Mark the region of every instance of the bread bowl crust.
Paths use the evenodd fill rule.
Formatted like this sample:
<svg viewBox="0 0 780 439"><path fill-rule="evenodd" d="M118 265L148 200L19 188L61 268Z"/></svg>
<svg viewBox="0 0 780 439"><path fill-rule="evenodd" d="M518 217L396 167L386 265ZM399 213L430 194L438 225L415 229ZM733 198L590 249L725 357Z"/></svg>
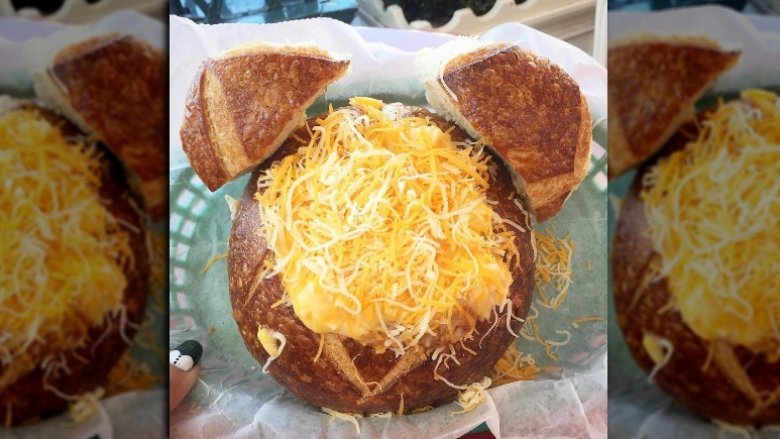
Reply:
<svg viewBox="0 0 780 439"><path fill-rule="evenodd" d="M667 36L637 34L610 43L608 58L608 69L610 73L610 82L608 90L608 116L611 122L608 132L610 151L608 158L610 179L621 175L658 151L683 124L695 118L694 103L717 81L718 77L737 63L740 57L740 52L723 50L717 42L706 37L673 35Z"/></svg>
<svg viewBox="0 0 780 439"><path fill-rule="evenodd" d="M130 225L120 222L119 227L130 237L129 244L134 257L134 269L125 270L127 283L122 300L127 309L124 333L126 337L132 338L143 317L150 281L150 254L148 246L146 216L139 208L142 204L142 198L130 186L122 164L104 146L99 145L104 166L99 190L100 200L106 200L103 205L116 217ZM101 325L90 327L84 346L63 353L70 372L48 378L48 383L64 394L78 395L91 391L103 383L108 374L128 347L119 329L121 316L106 315ZM67 409L68 403L52 392L44 389L43 380L44 374L38 365L33 371L25 374L0 392L0 426L33 422L37 419L56 415ZM88 139L78 128L59 115L34 102L26 101L0 102L0 112L23 110L34 111L52 124L56 124L67 138L82 140ZM0 366L0 376L7 370ZM86 364L78 357L88 359ZM44 350L39 354L49 354ZM101 344L94 344L99 339ZM112 329L106 331L110 324Z"/></svg>
<svg viewBox="0 0 780 439"><path fill-rule="evenodd" d="M427 80L428 99L437 110L450 116L474 138L483 137L521 177L537 221L541 222L553 217L562 209L565 202L586 176L590 161L591 131L591 118L587 101L575 80L559 66L546 59L513 45L498 43L457 54L446 62L440 76L433 81Z"/></svg>
<svg viewBox="0 0 780 439"><path fill-rule="evenodd" d="M405 411L427 406L434 406L452 399L457 392L441 381L434 380L433 370L435 363L425 355L398 360L390 350L380 355L350 339L330 339L327 343L337 346L343 345L363 382L380 382L392 367L401 368L399 380L390 383L379 393L369 397L349 378L337 370L338 355L329 355L327 345L321 359L313 362L320 343L320 335L313 333L296 318L292 307L281 306L271 310L270 305L282 298L283 292L278 276L261 282L256 292L250 296L249 291L268 251L257 230L260 223L259 210L253 198L259 173L276 161L296 150L302 145L291 136L275 154L253 172L244 192L230 232L228 260L228 275L233 315L249 352L262 364L269 358L257 339L258 325L280 332L286 336L287 344L279 357L272 362L268 370L277 381L303 399L315 405L350 413L376 413L400 410L402 398ZM455 384L469 384L485 376L515 338L506 329L506 317L502 315L495 329L488 334L479 349L479 340L492 325L492 321L482 320L477 324L478 336L462 344L478 352L479 356L472 356L458 343L454 347L460 366L453 364L449 371L440 366L439 373ZM516 243L521 255L520 269L514 270L510 295L515 316L524 317L529 309L533 285L533 265L530 233L517 233ZM497 179L491 179L490 198L504 201L514 190L507 170L498 165ZM521 224L525 224L525 217L510 201L494 206L502 216L511 218ZM415 114L428 116L445 128L452 125L428 112L416 110ZM466 139L466 134L455 126L452 139ZM295 133L300 139L310 139L304 126ZM523 324L514 321L512 327L517 332Z"/></svg>
<svg viewBox="0 0 780 439"><path fill-rule="evenodd" d="M666 279L648 281L648 266L654 258L660 257L653 249L651 241L646 234L648 227L644 204L639 195L642 189L642 177L662 158L681 148L696 137L697 125L692 122L683 126L671 139L656 157L641 166L622 205L617 225L612 256L614 299L618 324L632 355L641 368L648 374L656 365L642 346L643 336L647 334L668 339L674 346L673 354L666 365L655 374L654 382L688 409L702 416L734 424L759 425L780 422L780 361L771 362L765 355L756 354L743 347L719 347L726 355L730 350L741 365L757 391L769 395L760 408L734 379L733 374L726 373L715 355L708 368L703 368L710 354L710 343L698 337L686 324L678 311L672 310L661 313L657 312L669 303L671 295Z"/></svg>
<svg viewBox="0 0 780 439"><path fill-rule="evenodd" d="M129 35L110 33L93 37L68 46L57 52L45 71L35 75L37 95L49 97L50 105L56 105L86 132L93 132L137 176L141 194L153 218L158 221L167 211L167 104L166 60L162 52L146 42Z"/></svg>

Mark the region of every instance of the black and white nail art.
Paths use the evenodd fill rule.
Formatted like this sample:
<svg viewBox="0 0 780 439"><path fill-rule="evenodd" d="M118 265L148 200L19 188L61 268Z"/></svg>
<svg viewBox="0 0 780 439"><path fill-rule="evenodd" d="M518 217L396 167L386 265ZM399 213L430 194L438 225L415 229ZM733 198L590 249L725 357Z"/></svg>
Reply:
<svg viewBox="0 0 780 439"><path fill-rule="evenodd" d="M202 355L203 349L200 343L194 340L187 340L178 346L173 350L169 352L169 362L176 367L185 372L191 370L199 361Z"/></svg>

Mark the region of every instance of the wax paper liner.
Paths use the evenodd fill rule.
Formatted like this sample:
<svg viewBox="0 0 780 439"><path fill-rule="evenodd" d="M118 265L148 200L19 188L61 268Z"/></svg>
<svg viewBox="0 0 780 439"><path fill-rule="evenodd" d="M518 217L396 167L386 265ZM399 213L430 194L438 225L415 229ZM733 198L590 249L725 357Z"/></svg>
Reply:
<svg viewBox="0 0 780 439"><path fill-rule="evenodd" d="M327 101L341 106L352 95L367 95L417 105L425 105L423 86L414 77L414 52L425 47L437 47L453 37L441 34L356 28L328 19L314 19L267 25L232 24L198 25L179 17L171 17L170 34L171 56L170 126L171 130L171 220L170 224L171 346L185 339L199 339L204 346L203 369L200 380L184 404L170 415L172 437L355 437L355 427L347 422L334 420L285 390L269 376L265 376L246 349L230 312L225 259L216 261L206 273L200 272L211 257L224 252L231 219L223 195L239 198L248 177L243 177L211 194L193 172L182 151L178 133L183 117L184 97L201 61L237 44L259 40L277 42L314 42L330 51L351 54L351 73L335 84L310 108L310 115L324 109ZM590 175L567 203L563 212L542 227L560 236L570 233L578 248L574 257L574 286L565 304L554 314L540 308L542 332L549 338L562 339L554 330L570 330L573 340L557 352L560 362L549 361L539 346L518 338L518 349L532 353L540 364L555 366L555 371L538 376L535 381L518 382L490 389L488 401L469 413L453 415L460 407L450 403L423 414L359 419L360 432L367 437L458 437L484 422L497 437L604 437L606 433L606 323L598 322L585 323L576 328L570 322L585 315L606 316L606 154L595 141ZM577 80L589 103L594 122L594 138L603 144L606 136L606 70L582 50L523 25L509 24L494 28L481 37L486 40L514 42L558 63Z"/></svg>
<svg viewBox="0 0 780 439"><path fill-rule="evenodd" d="M145 437L151 438L162 437L165 431L166 397L163 387L164 382L152 389L127 392L101 400L96 413L90 418L79 424L74 424L67 414L56 416L34 425L9 429L0 429L0 437L21 438L35 438L48 437L75 438L92 437L97 434L103 439ZM66 29L62 24L0 17L0 94L8 94L21 98L34 98L32 79L26 70L25 47L34 38L46 37ZM146 325L152 325L155 338L155 346L132 346L131 352L134 359L147 364L154 376L165 377L164 348L167 331L165 317L167 311L161 291L153 291L148 298L145 319ZM97 31L110 31L131 34L148 42L161 50L165 49L165 30L162 23L133 11L119 11L106 16L91 26ZM159 236L165 236L164 221L151 225L151 231ZM156 263L163 263L158 259Z"/></svg>
<svg viewBox="0 0 780 439"><path fill-rule="evenodd" d="M738 65L720 78L714 87L700 104L706 106L714 102L720 94L730 98L746 87L764 86L777 90L780 86L780 18L741 15L726 8L708 6L673 10L657 13L609 13L609 42L631 34L652 32L663 34L705 35L716 40L724 47L741 50L742 57ZM609 436L617 438L692 437L701 438L728 438L735 437L775 438L780 434L777 427L756 431L716 425L687 411L657 387L647 381L647 377L637 366L630 354L617 325L612 301L610 276L609 339ZM614 237L617 210L634 177L635 171L609 183L609 241Z"/></svg>

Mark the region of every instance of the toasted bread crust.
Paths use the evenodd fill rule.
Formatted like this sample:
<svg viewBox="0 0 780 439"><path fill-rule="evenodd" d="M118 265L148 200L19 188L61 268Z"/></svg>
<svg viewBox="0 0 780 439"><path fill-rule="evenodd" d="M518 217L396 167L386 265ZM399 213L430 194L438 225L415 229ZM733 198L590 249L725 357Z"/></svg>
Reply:
<svg viewBox="0 0 780 439"><path fill-rule="evenodd" d="M611 121L608 134L610 148L609 161L609 177L615 178L655 153L677 130L685 122L694 118L694 104L719 76L736 64L740 56L739 52L722 50L716 42L702 37L660 36L636 36L611 44L608 56L608 68L610 77L608 91L608 116Z"/></svg>
<svg viewBox="0 0 780 439"><path fill-rule="evenodd" d="M468 123L473 131L484 138L521 176L538 221L549 219L560 211L569 194L577 188L586 175L590 159L591 121L587 103L576 82L561 68L516 46L496 44L456 56L446 64L442 76L438 81L440 87L451 90L457 98L452 104Z"/></svg>
<svg viewBox="0 0 780 439"><path fill-rule="evenodd" d="M297 46L283 47L260 44L236 48L220 57L205 61L198 72L187 97L184 122L180 132L183 148L197 174L212 191L255 166L272 154L294 129L304 121L306 108L333 82L347 72L349 62L331 58L324 50Z"/></svg>
<svg viewBox="0 0 780 439"><path fill-rule="evenodd" d="M653 249L652 243L646 234L648 227L644 203L640 197L643 176L653 168L659 159L684 146L688 141L693 140L696 132L696 124L685 124L657 156L640 167L622 207L618 221L612 256L614 295L618 323L633 357L644 371L649 373L655 365L643 347L643 335L649 334L670 340L674 347L673 354L666 365L658 371L654 378L655 383L689 409L703 416L735 424L768 424L780 421L780 361L770 362L765 355L757 355L740 346L731 350L745 370L756 390L765 395L771 395L764 406L759 407L741 390L721 367L717 358L711 359L709 367L703 368L709 356L710 343L699 338L686 324L678 311L658 312L670 302L671 293L665 277L654 282L648 280L650 262L659 256Z"/></svg>
<svg viewBox="0 0 780 439"><path fill-rule="evenodd" d="M123 303L127 309L124 335L131 339L143 317L150 280L150 265L145 216L133 206L140 204L141 199L128 184L123 166L114 156L103 149L104 170L99 191L101 200L105 200L104 206L120 220L119 227L130 236L129 242L134 258L134 269L125 270L127 285L123 293ZM78 395L94 389L105 382L106 377L128 346L124 340L120 329L121 317L107 315L101 325L90 328L86 341L82 347L63 353L69 372L49 377L48 383L59 391L71 395ZM43 387L44 372L36 362L36 369L20 377L7 387L0 391L0 426L7 424L14 425L58 414L67 409L69 403ZM33 110L52 123L58 125L66 137L82 139L86 137L79 129L60 116L34 103L17 101L10 106L0 106L0 111ZM8 370L0 366L0 377ZM42 354L51 354L43 350ZM80 359L88 359L86 363Z"/></svg>
<svg viewBox="0 0 780 439"><path fill-rule="evenodd" d="M380 355L350 339L342 339L333 335L326 337L322 357L313 362L320 343L320 335L313 333L298 320L291 306L270 307L283 296L283 288L278 276L260 281L258 289L251 295L252 286L268 253L265 241L256 231L262 221L254 196L258 174L272 163L295 151L302 145L291 137L272 157L254 171L246 187L230 233L228 263L228 274L233 314L248 350L262 365L269 357L257 339L259 325L280 332L286 336L287 344L280 356L268 367L272 376L293 393L315 405L350 413L375 413L399 410L402 398L405 411L449 401L455 396L455 390L433 378L434 361L424 354L410 352L398 359L390 350ZM515 338L506 329L506 316L501 316L496 328L486 336L479 348L480 337L487 333L494 320L481 320L477 325L478 336L462 343L479 354L473 357L458 343L454 347L460 365L446 369L440 366L439 373L455 384L469 384L485 376ZM530 233L517 233L516 243L521 255L520 269L514 270L510 295L515 315L524 317L529 309L533 286L533 266ZM496 177L492 179L488 195L490 199L505 200L514 191L508 171L500 165ZM511 202L494 206L502 216L524 225L526 217ZM411 114L428 116L445 129L452 125L426 111L410 110ZM466 134L455 127L451 133L454 140L466 139ZM294 135L305 140L310 138L307 129L300 129ZM381 391L366 383L380 382ZM514 331L520 330L521 323L513 322Z"/></svg>
<svg viewBox="0 0 780 439"><path fill-rule="evenodd" d="M92 38L64 49L57 54L47 72L77 115L139 178L140 188L150 212L155 219L162 218L167 210L167 104L166 61L162 53L148 44L131 36L108 35Z"/></svg>

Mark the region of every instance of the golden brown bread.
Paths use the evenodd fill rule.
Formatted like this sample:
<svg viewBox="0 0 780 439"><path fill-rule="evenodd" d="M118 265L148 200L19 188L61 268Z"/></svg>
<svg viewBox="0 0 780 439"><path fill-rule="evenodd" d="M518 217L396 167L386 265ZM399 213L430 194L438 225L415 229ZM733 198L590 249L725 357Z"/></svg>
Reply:
<svg viewBox="0 0 780 439"><path fill-rule="evenodd" d="M138 178L138 183L146 204L153 218L161 219L167 211L167 85L166 81L167 63L162 53L147 43L127 35L105 34L64 47L38 71L33 67L38 95L71 119L84 131L92 133L126 164Z"/></svg>
<svg viewBox="0 0 780 439"><path fill-rule="evenodd" d="M79 395L103 385L108 374L128 346L123 339L132 338L143 316L149 284L150 273L146 218L136 207L141 201L140 196L129 186L123 166L113 155L101 148L101 157L104 164L99 192L104 205L120 222L120 229L130 236L129 242L134 258L134 268L125 269L127 285L123 293L123 303L126 307L126 315L107 315L101 325L90 328L87 339L83 345L61 354L70 372L50 375L47 379L49 384L60 392L71 395ZM7 367L0 366L0 426L15 425L58 414L67 408L68 402L43 386L44 371L40 365L41 358L31 358L31 364L19 366L14 363ZM78 128L59 115L32 102L0 100L0 112L23 110L33 110L52 124L56 124L67 137L75 139L87 138ZM45 347L38 353L42 356L57 353L47 351ZM33 366L28 369L23 366Z"/></svg>
<svg viewBox="0 0 780 439"><path fill-rule="evenodd" d="M440 67L441 60L424 61L423 78L429 103L440 113L455 121L473 137L483 137L520 175L537 220L542 222L556 215L563 207L564 202L579 185L586 175L590 160L591 120L587 102L577 83L563 69L547 60L509 44L494 44L463 52L442 61L447 63Z"/></svg>
<svg viewBox="0 0 780 439"><path fill-rule="evenodd" d="M274 162L297 150L301 145L295 137L308 141L310 133L303 127L287 140L277 152L254 171L242 196L229 238L228 273L233 314L247 348L262 365L269 357L257 339L259 325L285 334L287 344L281 354L269 367L270 374L286 388L314 405L351 413L370 413L398 411L403 400L404 411L442 403L452 399L456 391L441 381L434 380L434 361L427 354L410 351L399 359L389 350L380 355L350 339L343 339L331 334L326 337L322 356L317 362L313 362L320 343L320 336L303 325L290 306L270 307L284 295L279 276L260 281L258 290L249 294L268 252L264 239L256 232L261 222L258 206L253 198L259 173ZM471 355L459 344L453 345L460 365L438 371L448 380L461 386L484 378L515 338L506 330L506 316L502 314L495 329L489 333L479 347L480 336L464 341L465 347L477 352L476 356ZM533 258L529 232L516 234L515 242L521 256L520 268L513 271L513 281L509 294L515 315L523 318L529 309L533 286ZM487 194L490 199L503 200L515 193L508 170L503 165L498 167ZM467 139L466 133L425 110L402 111L398 113L428 116L444 130L452 127L453 141ZM527 218L512 203L500 203L493 206L501 216L524 225ZM495 320L481 320L476 327L479 334L486 334ZM512 326L516 332L522 323L513 321ZM379 387L370 386L371 381L380 383ZM493 154L491 160L499 160Z"/></svg>
<svg viewBox="0 0 780 439"><path fill-rule="evenodd" d="M327 86L345 74L350 62L335 59L325 50L312 46L278 46L259 43L236 48L215 59L208 59L200 67L187 96L184 122L180 131L183 148L193 168L209 189L213 191L260 163L274 152L294 129L298 128L306 118L305 111Z"/></svg>
<svg viewBox="0 0 780 439"><path fill-rule="evenodd" d="M609 47L608 56L609 86L608 91L608 116L611 122L608 130L609 154L609 178L617 177L658 151L683 123L694 118L694 103L716 81L718 77L737 63L741 53L721 49L716 42L702 37L663 36L640 36L618 41Z"/></svg>
<svg viewBox="0 0 780 439"><path fill-rule="evenodd" d="M640 167L622 207L618 221L612 256L614 295L618 323L633 357L645 372L650 372L656 365L642 345L645 334L669 340L675 348L667 364L654 375L655 383L689 409L703 416L735 424L770 424L780 421L780 361L771 361L764 355L756 354L742 347L733 347L720 343L714 346L710 364L706 367L710 353L710 343L697 336L683 320L678 311L658 312L670 302L670 293L666 280L651 281L649 267L652 260L658 257L647 234L648 227L644 203L639 195L644 175L651 170L659 158L666 156L695 138L697 131L695 123L688 123L681 128L655 158ZM733 360L741 365L735 373Z"/></svg>

